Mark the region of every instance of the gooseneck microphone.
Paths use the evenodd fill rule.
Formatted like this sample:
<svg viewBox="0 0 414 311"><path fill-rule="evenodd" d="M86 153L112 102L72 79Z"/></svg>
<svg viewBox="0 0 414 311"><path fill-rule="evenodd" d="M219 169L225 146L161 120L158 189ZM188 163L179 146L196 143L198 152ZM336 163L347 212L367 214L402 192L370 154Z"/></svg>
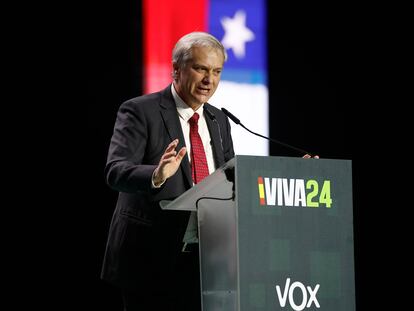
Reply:
<svg viewBox="0 0 414 311"><path fill-rule="evenodd" d="M304 150L288 144L262 135L254 132L249 129L243 125L237 117L236 117L226 109L225 108L221 108L221 109L235 124L240 125L249 132L255 135L266 139L270 141L278 144L288 148L294 150L303 154L307 154L311 156L313 155L307 151Z"/></svg>
<svg viewBox="0 0 414 311"><path fill-rule="evenodd" d="M217 126L220 138L221 150L222 148L222 150L224 154L224 150L223 145L221 132L220 127L217 120L215 115L204 105L204 107L203 105L204 110L208 116L216 125Z"/></svg>

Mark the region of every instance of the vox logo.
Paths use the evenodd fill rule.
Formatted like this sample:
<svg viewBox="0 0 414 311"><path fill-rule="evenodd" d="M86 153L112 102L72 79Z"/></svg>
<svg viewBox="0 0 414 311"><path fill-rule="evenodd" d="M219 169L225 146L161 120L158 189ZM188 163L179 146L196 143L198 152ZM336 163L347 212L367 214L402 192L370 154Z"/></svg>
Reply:
<svg viewBox="0 0 414 311"><path fill-rule="evenodd" d="M290 284L291 279L287 278L284 289L282 295L281 287L278 285L275 286L278 299L280 305L283 309L286 305L287 301L288 301L291 308L296 311L300 311L305 308L310 308L314 304L316 308L321 308L317 299L317 293L321 284L317 284L313 289L309 286L305 286L303 283L296 281Z"/></svg>
<svg viewBox="0 0 414 311"><path fill-rule="evenodd" d="M258 176L258 183L259 199L260 205L294 207L317 207L324 206L327 208L332 208L331 185L330 180L324 180L319 182L313 179L306 180L304 179L278 178L271 178Z"/></svg>

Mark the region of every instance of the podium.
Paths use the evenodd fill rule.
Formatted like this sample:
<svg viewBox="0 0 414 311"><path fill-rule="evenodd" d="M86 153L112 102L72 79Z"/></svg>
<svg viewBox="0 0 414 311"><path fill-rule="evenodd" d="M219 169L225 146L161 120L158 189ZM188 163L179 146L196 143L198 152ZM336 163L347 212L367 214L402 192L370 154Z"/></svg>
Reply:
<svg viewBox="0 0 414 311"><path fill-rule="evenodd" d="M159 202L163 209L197 211L198 217L202 311L255 311L296 310L351 311L355 309L354 253L352 190L352 164L350 160L325 159L308 159L285 157L244 156L238 155L175 200Z"/></svg>

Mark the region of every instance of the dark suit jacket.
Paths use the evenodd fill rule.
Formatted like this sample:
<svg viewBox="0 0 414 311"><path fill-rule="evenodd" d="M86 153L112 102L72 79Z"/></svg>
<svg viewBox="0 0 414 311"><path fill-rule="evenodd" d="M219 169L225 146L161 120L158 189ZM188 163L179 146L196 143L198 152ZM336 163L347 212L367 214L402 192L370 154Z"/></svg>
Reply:
<svg viewBox="0 0 414 311"><path fill-rule="evenodd" d="M173 268L174 258L182 248L182 239L188 222L189 212L161 211L158 202L163 199L172 199L180 195L192 186L191 172L187 154L175 175L168 179L161 188L152 189L151 184L152 174L167 146L174 139L179 138L178 150L186 144L184 139L175 103L169 86L162 91L134 98L123 103L119 109L109 149L105 173L108 185L119 193L117 204L111 222L101 275L102 279L109 281L122 287L135 289L151 284L162 284L168 286L166 278ZM209 104L204 104L215 116L221 130L206 114L206 121L210 133L216 167L220 166L234 157L234 153L229 121L222 111Z"/></svg>

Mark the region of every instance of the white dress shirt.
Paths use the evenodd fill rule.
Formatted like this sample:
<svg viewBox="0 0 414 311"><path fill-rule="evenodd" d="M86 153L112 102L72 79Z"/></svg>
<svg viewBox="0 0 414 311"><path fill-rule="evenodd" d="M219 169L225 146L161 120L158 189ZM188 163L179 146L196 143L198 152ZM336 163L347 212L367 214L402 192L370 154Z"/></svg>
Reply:
<svg viewBox="0 0 414 311"><path fill-rule="evenodd" d="M191 157L190 128L189 119L194 115L194 110L186 104L179 96L175 90L173 83L171 89L174 100L176 104L180 122L182 129L186 145L188 158L191 165ZM209 173L210 174L215 171L216 167L214 161L213 153L210 135L207 125L203 108L204 104L196 110L200 117L198 121L198 131L202 141L206 156ZM183 242L188 243L198 243L197 230L197 225L196 212L191 212L189 221L186 232L183 239Z"/></svg>

